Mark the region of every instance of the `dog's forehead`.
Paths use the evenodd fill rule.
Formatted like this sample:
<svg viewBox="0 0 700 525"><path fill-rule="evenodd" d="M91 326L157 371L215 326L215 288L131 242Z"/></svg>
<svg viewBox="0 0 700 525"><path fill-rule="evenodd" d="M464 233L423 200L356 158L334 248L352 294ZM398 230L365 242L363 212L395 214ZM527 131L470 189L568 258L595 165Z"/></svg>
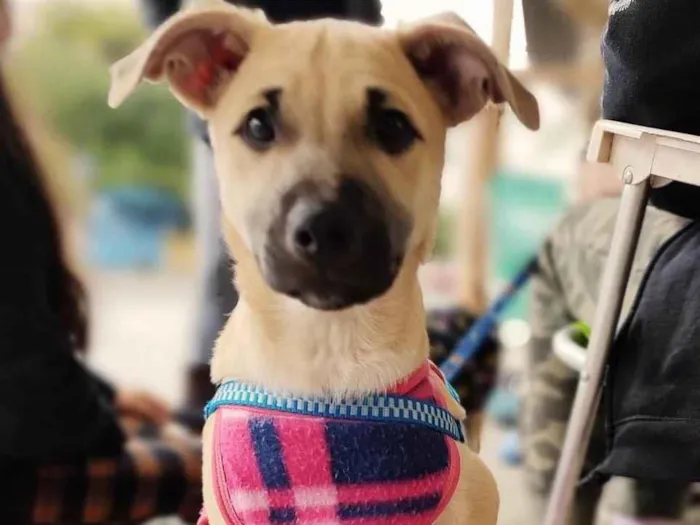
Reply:
<svg viewBox="0 0 700 525"><path fill-rule="evenodd" d="M322 81L328 83L348 81L348 77L371 78L390 80L396 76L397 70L401 70L404 75L409 64L401 52L394 34L388 31L352 22L330 20L301 22L275 26L261 38L253 42L253 50L261 66L267 63L268 68L273 62L279 74L304 75L307 82Z"/></svg>
<svg viewBox="0 0 700 525"><path fill-rule="evenodd" d="M287 50L286 58L304 58L291 55L290 51L298 51L318 57L352 49L356 52L371 56L376 53L382 48L386 49L397 43L393 32L359 23L337 20L325 19L312 21L294 22L270 26L263 32L257 35L253 43L253 47L263 49L271 49L276 55L282 50Z"/></svg>
<svg viewBox="0 0 700 525"><path fill-rule="evenodd" d="M260 95L272 89L277 89L283 107L300 111L310 111L314 113L345 111L349 117L360 108L369 104L369 92L376 87L387 94L387 101L410 113L425 113L428 94L402 50L395 32L352 22L332 20L297 22L269 27L257 34L251 45L251 50L224 105L237 114L248 112L251 106L262 102Z"/></svg>

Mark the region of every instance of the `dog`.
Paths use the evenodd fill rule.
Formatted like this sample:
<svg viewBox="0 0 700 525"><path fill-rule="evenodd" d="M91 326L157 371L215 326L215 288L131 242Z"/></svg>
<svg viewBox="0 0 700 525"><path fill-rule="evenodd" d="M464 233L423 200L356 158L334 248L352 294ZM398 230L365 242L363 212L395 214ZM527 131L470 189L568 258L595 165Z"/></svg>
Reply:
<svg viewBox="0 0 700 525"><path fill-rule="evenodd" d="M221 386L209 407L204 431L202 523L399 524L496 524L499 500L496 484L488 468L466 443L463 435L465 412L435 367L427 361L429 346L417 270L430 254L434 243L447 129L470 119L486 105L508 103L523 124L537 130L540 118L536 99L503 67L476 34L453 14L442 15L393 31L345 21L323 20L273 25L259 12L212 0L192 5L167 21L138 49L112 66L109 105L117 108L142 80L167 83L175 97L208 121L221 197L224 236L235 263L240 300L218 339L211 363L212 380Z"/></svg>

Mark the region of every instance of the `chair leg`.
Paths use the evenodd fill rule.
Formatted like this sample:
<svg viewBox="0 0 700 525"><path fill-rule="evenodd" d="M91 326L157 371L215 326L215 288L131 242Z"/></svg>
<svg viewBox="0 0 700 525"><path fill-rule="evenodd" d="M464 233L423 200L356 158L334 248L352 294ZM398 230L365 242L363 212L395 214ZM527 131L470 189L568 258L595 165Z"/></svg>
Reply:
<svg viewBox="0 0 700 525"><path fill-rule="evenodd" d="M617 329L623 299L649 195L649 179L638 184L625 186L608 257L601 283L600 292L588 348L585 368L581 373L562 451L545 517L544 525L567 525L570 509L585 457L596 413L600 400L602 379L610 348Z"/></svg>

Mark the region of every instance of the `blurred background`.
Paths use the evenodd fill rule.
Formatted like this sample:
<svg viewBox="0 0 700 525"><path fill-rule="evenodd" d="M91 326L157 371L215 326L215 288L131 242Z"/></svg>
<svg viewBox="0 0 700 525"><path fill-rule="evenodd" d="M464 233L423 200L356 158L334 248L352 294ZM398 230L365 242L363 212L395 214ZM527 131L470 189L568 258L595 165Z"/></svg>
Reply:
<svg viewBox="0 0 700 525"><path fill-rule="evenodd" d="M11 2L17 26L6 68L29 130L48 172L61 215L70 232L71 252L80 266L90 294L92 345L88 359L106 376L121 383L150 389L174 404L182 402L188 354L195 338L198 254L192 210L192 136L187 130L185 112L163 87L149 85L139 90L118 112L107 107L108 66L135 48L148 34L137 0L19 0ZM472 174L476 125L468 124L450 133L444 179L440 234L435 258L422 270L428 309L459 302L465 286L460 280L465 265L475 265L459 248L467 233L462 226L473 211L485 237L483 287L491 298L534 253L558 217L580 196L581 158L596 114L601 75L597 42L605 20L605 3L550 0L514 3L508 62L539 98L543 123L539 133L528 132L506 111L495 139L496 160L479 186L470 185ZM392 26L446 10L458 12L488 43L494 38L498 0L382 0L385 25ZM504 458L501 449L508 427L491 422L483 440L484 452L506 494L500 522L505 525L524 524L527 501L518 497L523 485L517 463ZM528 336L527 293L523 291L505 313L499 328L499 340L504 349L501 372L503 388L513 393L515 404ZM487 204L482 210L464 209L473 197Z"/></svg>

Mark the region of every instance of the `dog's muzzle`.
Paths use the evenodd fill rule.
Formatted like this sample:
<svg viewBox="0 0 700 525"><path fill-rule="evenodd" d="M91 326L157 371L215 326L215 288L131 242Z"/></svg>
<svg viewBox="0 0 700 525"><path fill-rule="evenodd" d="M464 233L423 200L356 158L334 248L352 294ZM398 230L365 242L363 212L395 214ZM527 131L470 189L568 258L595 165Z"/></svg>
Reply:
<svg viewBox="0 0 700 525"><path fill-rule="evenodd" d="M294 186L283 196L281 210L268 232L264 255L263 274L269 285L279 292L298 299L308 306L324 310L336 310L364 303L383 294L390 288L400 269L410 228L410 221L406 220L396 204L380 198L378 194L366 184L356 179L348 178L342 180L336 189L319 182L305 181Z"/></svg>

